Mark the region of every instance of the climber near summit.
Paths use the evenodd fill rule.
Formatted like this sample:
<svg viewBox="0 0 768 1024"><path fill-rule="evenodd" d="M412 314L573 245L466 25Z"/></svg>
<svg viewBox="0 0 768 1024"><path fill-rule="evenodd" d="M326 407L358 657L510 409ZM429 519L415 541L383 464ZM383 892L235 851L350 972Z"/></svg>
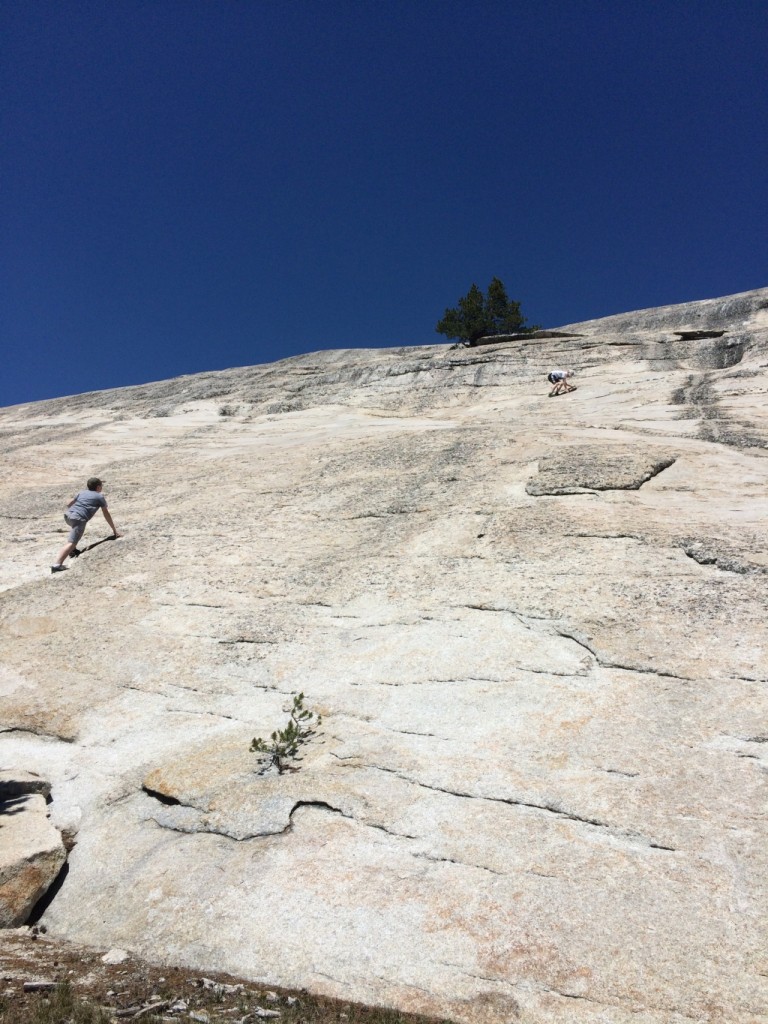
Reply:
<svg viewBox="0 0 768 1024"><path fill-rule="evenodd" d="M574 371L569 369L557 369L551 371L548 375L547 380L554 385L548 396L553 397L560 394L576 390L575 386L568 384L567 379L573 376Z"/></svg>
<svg viewBox="0 0 768 1024"><path fill-rule="evenodd" d="M116 527L108 510L106 498L102 495L103 481L95 476L87 480L86 490L81 491L68 503L64 518L70 529L67 543L60 551L56 561L51 567L52 574L66 569L63 563L69 555L79 556L77 545L83 534L87 524L100 508L108 524L112 529L114 538L121 536Z"/></svg>

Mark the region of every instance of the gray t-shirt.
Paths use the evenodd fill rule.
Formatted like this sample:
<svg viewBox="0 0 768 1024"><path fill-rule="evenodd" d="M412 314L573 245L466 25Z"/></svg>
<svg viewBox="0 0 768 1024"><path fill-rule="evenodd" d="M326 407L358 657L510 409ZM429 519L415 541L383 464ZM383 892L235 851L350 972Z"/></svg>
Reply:
<svg viewBox="0 0 768 1024"><path fill-rule="evenodd" d="M72 505L68 509L66 514L68 519L82 522L86 522L90 520L100 508L107 508L107 502L102 493L96 491L84 490L77 494Z"/></svg>

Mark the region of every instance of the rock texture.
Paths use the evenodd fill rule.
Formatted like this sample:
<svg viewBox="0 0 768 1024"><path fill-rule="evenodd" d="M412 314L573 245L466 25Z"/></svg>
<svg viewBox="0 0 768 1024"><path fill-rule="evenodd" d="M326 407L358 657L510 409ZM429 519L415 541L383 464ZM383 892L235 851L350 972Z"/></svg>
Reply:
<svg viewBox="0 0 768 1024"><path fill-rule="evenodd" d="M60 834L49 821L46 800L50 792L50 786L47 781L32 773L0 771L0 928L14 928L26 923L32 911L56 879L66 860L66 851Z"/></svg>
<svg viewBox="0 0 768 1024"><path fill-rule="evenodd" d="M767 410L768 290L569 325L551 335L465 350L445 346L317 353L275 363L0 410L4 472L0 501L4 523L0 762L51 777L53 822L78 833L66 881L44 917L51 933L199 968L472 1022L671 1024L700 1020L747 1024L768 1020L766 785ZM93 547L57 577L47 571L65 529L58 510L92 472L101 476L122 540ZM258 775L249 742L284 725L291 695L299 690L324 722L293 773ZM546 372L557 364L576 367L578 392L549 400ZM94 520L84 544L107 532Z"/></svg>

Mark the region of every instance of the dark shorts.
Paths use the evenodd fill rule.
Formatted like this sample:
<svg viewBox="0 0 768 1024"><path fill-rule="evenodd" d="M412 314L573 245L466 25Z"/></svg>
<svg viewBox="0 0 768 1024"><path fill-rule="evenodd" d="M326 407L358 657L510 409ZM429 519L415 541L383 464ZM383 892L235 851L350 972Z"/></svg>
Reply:
<svg viewBox="0 0 768 1024"><path fill-rule="evenodd" d="M83 535L86 525L86 521L71 519L66 513L64 516L65 521L70 528L70 532L67 540L71 543L77 544Z"/></svg>

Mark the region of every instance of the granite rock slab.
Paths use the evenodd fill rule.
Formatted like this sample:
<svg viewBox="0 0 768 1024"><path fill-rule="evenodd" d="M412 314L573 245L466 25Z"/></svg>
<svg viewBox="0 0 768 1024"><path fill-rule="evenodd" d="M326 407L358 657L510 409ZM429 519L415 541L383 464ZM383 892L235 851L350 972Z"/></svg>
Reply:
<svg viewBox="0 0 768 1024"><path fill-rule="evenodd" d="M0 762L50 778L50 824L73 837L66 880L43 916L51 934L159 960L475 1024L671 1024L768 1022L768 624L768 384L768 288L740 295L624 314L466 350L445 345L317 352L284 360L0 410L0 514L7 529L0 576ZM101 476L121 540L99 544L109 531L95 519L70 570L52 577L48 567L65 534L60 509L93 473ZM250 741L282 728L298 691L323 723L285 773L262 772ZM573 366L578 391L549 401L548 371Z"/></svg>

